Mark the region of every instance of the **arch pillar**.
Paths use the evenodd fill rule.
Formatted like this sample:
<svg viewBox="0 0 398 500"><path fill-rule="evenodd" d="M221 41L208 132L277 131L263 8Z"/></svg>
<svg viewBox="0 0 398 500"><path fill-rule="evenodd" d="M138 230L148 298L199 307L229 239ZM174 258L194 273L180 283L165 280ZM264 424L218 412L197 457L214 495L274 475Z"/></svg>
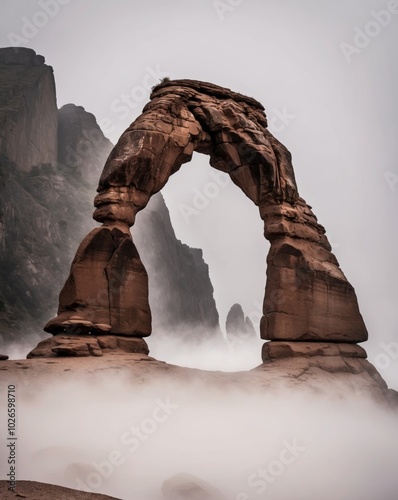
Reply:
<svg viewBox="0 0 398 500"><path fill-rule="evenodd" d="M261 338L270 340L342 342L362 342L367 340L367 331L360 312L354 289L343 273L327 239L324 228L319 224L311 209L300 197L294 206L285 202L278 204L268 204L260 206L260 213L264 223L264 235L272 243L267 258L267 276L262 319L260 324Z"/></svg>

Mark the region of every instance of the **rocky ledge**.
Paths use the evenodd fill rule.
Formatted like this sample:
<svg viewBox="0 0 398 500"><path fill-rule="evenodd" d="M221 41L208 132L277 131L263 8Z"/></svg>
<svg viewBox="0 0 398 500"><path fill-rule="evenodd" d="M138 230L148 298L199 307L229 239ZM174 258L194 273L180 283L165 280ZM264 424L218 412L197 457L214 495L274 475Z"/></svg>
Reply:
<svg viewBox="0 0 398 500"><path fill-rule="evenodd" d="M264 390L277 393L281 387L294 391L307 391L333 398L350 400L356 397L369 399L392 408L398 408L398 392L389 388L374 366L366 358L366 351L359 346L341 343L315 343L274 341L264 344L263 351L264 363L249 371L231 372L207 371L172 365L148 356L148 347L143 339L111 336L77 336L57 335L43 341L28 355L29 359L3 361L0 366L1 378L14 383L20 381L25 385L41 379L62 377L75 378L103 375L108 379L122 375L134 382L147 383L159 379L184 385L190 390L197 384L241 390Z"/></svg>
<svg viewBox="0 0 398 500"><path fill-rule="evenodd" d="M2 500L13 500L17 499L38 500L36 499L45 500L119 500L119 499L105 495L85 492L50 484L42 483L34 481L17 481L16 490L12 491L8 490L8 481L0 481L0 494Z"/></svg>
<svg viewBox="0 0 398 500"><path fill-rule="evenodd" d="M68 356L77 357L82 357L91 356L100 357L106 354L113 353L111 354L132 353L148 355L149 351L146 341L141 338L115 336L75 335L56 335L42 341L27 355L27 359L62 357Z"/></svg>

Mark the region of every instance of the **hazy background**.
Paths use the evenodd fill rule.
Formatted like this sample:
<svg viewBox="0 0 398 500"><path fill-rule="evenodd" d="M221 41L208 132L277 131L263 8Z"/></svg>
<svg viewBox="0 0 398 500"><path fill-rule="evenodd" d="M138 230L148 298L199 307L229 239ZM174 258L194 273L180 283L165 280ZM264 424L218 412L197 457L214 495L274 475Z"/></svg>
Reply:
<svg viewBox="0 0 398 500"><path fill-rule="evenodd" d="M224 2L209 0L111 0L65 0L56 8L51 0L2 0L0 8L0 46L14 45L23 37L21 45L30 47L44 56L55 72L59 107L70 102L81 105L94 114L108 137L115 143L123 131L140 113L149 96L149 88L164 76L210 81L256 98L264 104L270 123L270 130L291 150L300 194L311 206L326 230L342 269L355 288L371 338L366 347L372 360L389 382L398 384L398 360L379 356L384 353L382 343L397 342L397 281L396 248L398 237L395 217L398 201L398 180L396 128L398 14L391 15L391 22L347 59L341 47L342 42L353 44L357 28L364 30L373 19L372 13L389 7L387 0L301 0L229 0ZM266 245L257 208L229 181L206 206L188 219L182 215L182 205L193 206L195 194L208 191L213 180L207 158L197 154L191 163L184 166L163 190L177 236L189 245L202 248L209 267L222 326L231 304L239 301L250 318L258 319L264 290ZM53 5L52 17L41 14L47 1ZM128 95L131 104L120 104Z"/></svg>

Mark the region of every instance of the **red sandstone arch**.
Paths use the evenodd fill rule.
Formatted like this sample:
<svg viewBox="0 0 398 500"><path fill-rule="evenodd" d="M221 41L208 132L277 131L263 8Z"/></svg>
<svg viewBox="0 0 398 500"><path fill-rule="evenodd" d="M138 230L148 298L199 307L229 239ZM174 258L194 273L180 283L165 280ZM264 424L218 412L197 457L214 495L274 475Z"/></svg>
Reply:
<svg viewBox="0 0 398 500"><path fill-rule="evenodd" d="M138 211L144 209L152 195L161 190L171 175L178 171L182 164L190 160L194 151L209 154L211 166L229 174L232 180L259 208L260 215L264 222L264 236L272 243L267 259L267 275L261 331L261 338L275 340L299 340L349 342L360 342L367 339L367 331L360 313L354 290L342 272L321 226L307 204L298 194L290 153L268 130L264 108L256 100L211 84L188 80L177 80L157 85L142 113L123 134L107 160L100 179L93 218L104 224L90 233L83 241L72 264L70 275L61 293L58 316L46 325L45 330L52 333L64 332L67 326L75 324L88 331L143 337L151 334L151 316L148 301L148 282L147 275L129 232Z"/></svg>

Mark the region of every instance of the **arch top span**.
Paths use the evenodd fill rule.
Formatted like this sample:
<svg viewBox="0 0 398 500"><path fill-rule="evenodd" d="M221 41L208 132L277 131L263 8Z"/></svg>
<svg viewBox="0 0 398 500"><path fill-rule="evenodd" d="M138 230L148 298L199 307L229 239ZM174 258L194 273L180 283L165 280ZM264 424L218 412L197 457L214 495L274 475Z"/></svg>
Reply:
<svg viewBox="0 0 398 500"><path fill-rule="evenodd" d="M129 225L133 224L135 214L145 206L151 195L159 191L173 173L190 160L194 151L209 154L212 167L228 173L231 178L257 206L269 199L294 203L298 197L298 193L290 153L269 131L263 106L256 100L212 84L189 80L177 80L164 83L155 87L151 95L151 100L145 107L142 113L122 135L107 161L100 179L95 205L97 209L93 217L100 222L108 220L125 218ZM115 200L110 200L111 193Z"/></svg>
<svg viewBox="0 0 398 500"><path fill-rule="evenodd" d="M141 114L122 135L107 160L100 178L93 218L104 225L87 236L79 248L71 269L71 274L60 295L59 315L46 325L46 330L55 333L62 331L71 317L86 318L95 332L96 323L106 324L109 332L119 335L144 336L151 334L151 322L148 294L147 276L128 230L134 223L137 212L145 208L151 196L162 189L171 175L192 158L193 151L209 155L211 166L229 174L232 180L259 208L260 215L264 222L264 236L272 243L267 259L267 277L262 319L260 327L262 338L271 340L341 342L360 342L367 339L367 331L360 313L355 292L340 268L325 234L325 230L318 222L309 205L299 196L290 153L268 130L266 114L262 105L254 99L213 84L194 80L172 80L156 86ZM108 289L100 302L85 296L85 277L106 287L116 267L120 271L117 285Z"/></svg>

